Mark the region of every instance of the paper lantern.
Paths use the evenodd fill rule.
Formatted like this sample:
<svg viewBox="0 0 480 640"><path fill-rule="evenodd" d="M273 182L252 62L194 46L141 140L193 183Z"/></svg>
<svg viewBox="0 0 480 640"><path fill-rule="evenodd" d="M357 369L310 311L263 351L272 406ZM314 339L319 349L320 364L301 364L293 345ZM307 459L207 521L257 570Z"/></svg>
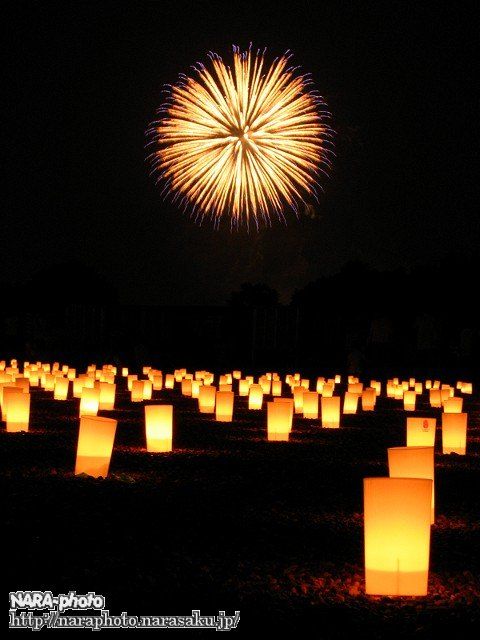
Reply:
<svg viewBox="0 0 480 640"><path fill-rule="evenodd" d="M406 391L405 391L403 399L404 405L404 410L407 411L413 411L415 410L416 402L416 395L415 391L410 390Z"/></svg>
<svg viewBox="0 0 480 640"><path fill-rule="evenodd" d="M429 392L429 397L430 405L435 408L441 408L442 406L442 402L441 393L439 389L435 389L431 388Z"/></svg>
<svg viewBox="0 0 480 640"><path fill-rule="evenodd" d="M430 380L426 380L425 384L425 388L428 390L430 390L432 387L432 381Z"/></svg>
<svg viewBox="0 0 480 640"><path fill-rule="evenodd" d="M293 402L284 402L277 400L267 403L267 437L269 441L288 441L290 432L292 427L293 409Z"/></svg>
<svg viewBox="0 0 480 640"><path fill-rule="evenodd" d="M59 400L66 400L68 395L69 385L69 379L61 377L56 377L55 381L54 390L54 399Z"/></svg>
<svg viewBox="0 0 480 640"><path fill-rule="evenodd" d="M245 379L241 379L243 380L239 380L239 396L245 397L248 396L249 392L250 382Z"/></svg>
<svg viewBox="0 0 480 640"><path fill-rule="evenodd" d="M434 497L434 447L394 447L387 449L388 454L389 476L399 478L424 478L432 480L431 518L431 522L434 523L434 506L435 502Z"/></svg>
<svg viewBox="0 0 480 640"><path fill-rule="evenodd" d="M17 377L15 381L15 386L21 389L23 393L29 393L30 387L29 383L29 379L24 377Z"/></svg>
<svg viewBox="0 0 480 640"><path fill-rule="evenodd" d="M461 455L466 455L467 433L467 413L442 413L442 446L443 454L455 453Z"/></svg>
<svg viewBox="0 0 480 640"><path fill-rule="evenodd" d="M239 370L234 370L232 373L232 375L233 379L238 380L242 379L241 378L241 371Z"/></svg>
<svg viewBox="0 0 480 640"><path fill-rule="evenodd" d="M468 382L463 382L461 387L460 389L462 393L471 395L473 392L473 387L472 383Z"/></svg>
<svg viewBox="0 0 480 640"><path fill-rule="evenodd" d="M172 374L166 374L165 379L165 389L173 389L174 387L174 375Z"/></svg>
<svg viewBox="0 0 480 640"><path fill-rule="evenodd" d="M371 387L366 387L368 388L364 389L361 395L362 401L362 411L372 411L375 409L376 397L376 393L375 389Z"/></svg>
<svg viewBox="0 0 480 640"><path fill-rule="evenodd" d="M114 408L116 389L116 385L105 382L101 382L99 386L99 410L113 410Z"/></svg>
<svg viewBox="0 0 480 640"><path fill-rule="evenodd" d="M198 400L199 410L202 413L214 413L215 409L216 391L217 391L215 386L207 385L202 385L199 390Z"/></svg>
<svg viewBox="0 0 480 640"><path fill-rule="evenodd" d="M144 381L135 379L131 381L131 402L143 402L143 393Z"/></svg>
<svg viewBox="0 0 480 640"><path fill-rule="evenodd" d="M147 452L167 452L172 451L173 423L173 405L157 405L145 405L145 416L146 434Z"/></svg>
<svg viewBox="0 0 480 640"><path fill-rule="evenodd" d="M75 471L76 475L83 473L96 477L106 477L108 473L115 436L117 421L113 419L95 416L83 416L80 420L80 427L78 441Z"/></svg>
<svg viewBox="0 0 480 640"><path fill-rule="evenodd" d="M435 443L436 427L436 418L408 417L406 425L407 427L406 444L408 447L413 446L434 447Z"/></svg>
<svg viewBox="0 0 480 640"><path fill-rule="evenodd" d="M422 596L427 594L430 544L432 480L420 478L365 478L364 483L364 529L366 593L374 595L399 596Z"/></svg>
<svg viewBox="0 0 480 640"><path fill-rule="evenodd" d="M313 391L304 391L303 396L303 417L307 419L318 419L318 393Z"/></svg>
<svg viewBox="0 0 480 640"><path fill-rule="evenodd" d="M192 381L191 379L184 378L181 382L181 391L182 395L189 397L191 397L192 393Z"/></svg>
<svg viewBox="0 0 480 640"><path fill-rule="evenodd" d="M372 380L370 382L370 387L375 389L375 392L377 396L380 396L381 394L381 386L382 386L380 381Z"/></svg>
<svg viewBox="0 0 480 640"><path fill-rule="evenodd" d="M128 389L131 393L132 390L133 384L134 381L138 380L138 376L135 374L129 374L127 377L127 385Z"/></svg>
<svg viewBox="0 0 480 640"><path fill-rule="evenodd" d="M276 380L272 381L272 396L279 397L281 396L282 392L282 381L280 380Z"/></svg>
<svg viewBox="0 0 480 640"><path fill-rule="evenodd" d="M308 379L301 379L300 384L300 386L304 388L304 389L308 391L309 389L310 384L310 380Z"/></svg>
<svg viewBox="0 0 480 640"><path fill-rule="evenodd" d="M200 380L192 380L192 398L198 398L200 387L202 386L203 382Z"/></svg>
<svg viewBox="0 0 480 640"><path fill-rule="evenodd" d="M417 395L421 395L423 392L423 386L421 382L416 382L414 388L414 390Z"/></svg>
<svg viewBox="0 0 480 640"><path fill-rule="evenodd" d="M355 382L356 383L352 383L348 384L347 392L351 393L355 393L360 394L363 392L363 383Z"/></svg>
<svg viewBox="0 0 480 640"><path fill-rule="evenodd" d="M459 397L451 397L444 401L443 405L443 409L445 413L462 413L463 403L463 398Z"/></svg>
<svg viewBox="0 0 480 640"><path fill-rule="evenodd" d="M67 379L71 381L75 379L76 375L76 369L72 368L69 368L67 374Z"/></svg>
<svg viewBox="0 0 480 640"><path fill-rule="evenodd" d="M257 384L252 384L249 389L249 393L248 408L255 410L261 410L263 403L263 389L261 385Z"/></svg>
<svg viewBox="0 0 480 640"><path fill-rule="evenodd" d="M303 411L303 397L304 391L305 391L303 387L294 387L293 389L293 393L294 405L295 413L302 413Z"/></svg>
<svg viewBox="0 0 480 640"><path fill-rule="evenodd" d="M321 402L321 409L322 427L327 428L340 428L340 396L334 396L332 397L322 397Z"/></svg>
<svg viewBox="0 0 480 640"><path fill-rule="evenodd" d="M334 389L335 385L332 383L327 382L326 384L325 382L322 392L322 397L327 397L325 398L333 397Z"/></svg>
<svg viewBox="0 0 480 640"><path fill-rule="evenodd" d="M128 375L128 369L127 367L123 367L121 370L121 373L122 377L127 377Z"/></svg>
<svg viewBox="0 0 480 640"><path fill-rule="evenodd" d="M151 400L153 391L153 386L151 381L149 380L144 380L143 383L143 400Z"/></svg>
<svg viewBox="0 0 480 640"><path fill-rule="evenodd" d="M444 387L440 390L440 394L441 402L442 404L446 402L449 398L451 398L453 394L453 390L449 387Z"/></svg>
<svg viewBox="0 0 480 640"><path fill-rule="evenodd" d="M358 404L359 394L348 392L345 392L343 408L343 414L356 414Z"/></svg>
<svg viewBox="0 0 480 640"><path fill-rule="evenodd" d="M394 398L402 401L405 391L402 385L396 385L395 387L394 394Z"/></svg>
<svg viewBox="0 0 480 640"><path fill-rule="evenodd" d="M220 391L222 390L216 392L216 402L215 406L216 418L217 421L226 422L231 422L232 420L234 399L234 393L230 391Z"/></svg>
<svg viewBox="0 0 480 640"><path fill-rule="evenodd" d="M47 391L54 391L55 384L56 378L55 376L49 373L45 373L44 385L44 389Z"/></svg>
<svg viewBox="0 0 480 640"><path fill-rule="evenodd" d="M99 389L95 388L83 387L82 392L80 403L80 417L85 416L96 416L98 412L99 404Z"/></svg>
<svg viewBox="0 0 480 640"><path fill-rule="evenodd" d="M21 388L18 388L17 392L12 388L7 387L4 391L4 399L6 423L6 432L13 432L28 431L30 410L30 393L24 393Z"/></svg>

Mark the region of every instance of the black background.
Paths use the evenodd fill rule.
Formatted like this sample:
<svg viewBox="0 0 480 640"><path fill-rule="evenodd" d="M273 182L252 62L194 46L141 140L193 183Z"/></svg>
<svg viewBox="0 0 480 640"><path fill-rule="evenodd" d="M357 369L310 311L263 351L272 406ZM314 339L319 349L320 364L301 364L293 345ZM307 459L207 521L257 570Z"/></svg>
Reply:
<svg viewBox="0 0 480 640"><path fill-rule="evenodd" d="M74 260L87 264L118 289L121 302L141 304L222 304L243 281L265 282L279 290L281 301L288 302L292 291L356 258L382 270L434 262L452 254L474 258L478 243L478 226L473 204L476 191L476 114L473 99L475 48L469 25L475 21L467 9L445 8L444 3L294 2L287 6L276 2L176 2L95 3L69 3L59 10L54 3L16 3L7 25L8 55L5 99L9 108L5 149L7 156L1 243L4 266L2 279L10 284L23 283L42 270ZM251 40L256 47L267 46L272 57L290 48L295 53L294 62L310 72L333 114L337 157L314 220L290 216L287 229L279 223L259 233L231 233L228 226L215 232L209 224L198 227L171 204L163 203L145 162L145 131L162 99L161 89L212 49L227 58L234 42L245 49Z"/></svg>

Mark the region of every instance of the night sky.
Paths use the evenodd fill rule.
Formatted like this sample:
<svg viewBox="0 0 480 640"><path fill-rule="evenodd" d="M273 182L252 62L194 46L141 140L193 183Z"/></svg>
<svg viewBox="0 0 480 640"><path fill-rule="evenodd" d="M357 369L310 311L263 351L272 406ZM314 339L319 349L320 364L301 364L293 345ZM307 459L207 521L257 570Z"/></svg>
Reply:
<svg viewBox="0 0 480 640"><path fill-rule="evenodd" d="M349 260L361 260L383 270L434 262L449 254L475 257L479 238L474 199L477 190L476 131L477 112L473 102L475 49L468 24L473 17L437 3L393 2L293 2L284 10L279 2L176 2L142 3L67 3L59 10L45 3L17 3L18 11L11 17L7 85L7 191L3 200L1 244L4 281L23 283L44 268L74 260L93 267L117 288L122 302L145 304L222 304L242 282L265 282L279 290L281 300L287 303L293 290L324 274L332 273ZM290 216L287 228L279 223L259 233L216 231L207 222L200 228L172 205L163 202L145 161L145 132L162 100L161 88L212 50L227 58L234 42L245 49L251 40L256 48L267 46L272 58L290 48L295 62L311 73L333 115L337 157L314 218Z"/></svg>

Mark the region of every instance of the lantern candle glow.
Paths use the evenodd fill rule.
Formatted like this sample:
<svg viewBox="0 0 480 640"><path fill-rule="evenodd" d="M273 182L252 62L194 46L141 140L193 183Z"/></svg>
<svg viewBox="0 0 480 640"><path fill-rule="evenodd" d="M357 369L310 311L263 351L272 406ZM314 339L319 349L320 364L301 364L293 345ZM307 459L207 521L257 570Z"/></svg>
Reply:
<svg viewBox="0 0 480 640"><path fill-rule="evenodd" d="M75 475L84 473L94 477L106 477L108 474L115 435L117 425L117 421L113 419L95 416L83 416L80 420L80 427L78 441L76 462L75 469Z"/></svg>

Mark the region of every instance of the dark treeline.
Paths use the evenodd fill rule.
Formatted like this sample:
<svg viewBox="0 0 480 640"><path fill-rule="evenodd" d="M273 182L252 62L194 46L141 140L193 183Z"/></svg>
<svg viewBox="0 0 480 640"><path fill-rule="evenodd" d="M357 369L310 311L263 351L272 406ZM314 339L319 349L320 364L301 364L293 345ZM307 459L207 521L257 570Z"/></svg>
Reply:
<svg viewBox="0 0 480 640"><path fill-rule="evenodd" d="M230 370L233 366L261 370L298 368L311 373L345 371L379 375L393 373L439 374L448 372L475 377L480 354L480 323L477 309L479 269L474 262L451 256L435 265L418 266L410 270L381 271L361 262L349 262L336 274L321 277L294 293L289 304L280 305L277 292L264 283L246 283L233 293L224 306L211 307L133 306L119 304L118 292L92 268L79 263L61 264L40 272L24 285L0 285L3 303L0 315L0 349L2 356L32 359L62 359L82 365L88 362L110 361L135 365L150 364L166 368L184 366Z"/></svg>

